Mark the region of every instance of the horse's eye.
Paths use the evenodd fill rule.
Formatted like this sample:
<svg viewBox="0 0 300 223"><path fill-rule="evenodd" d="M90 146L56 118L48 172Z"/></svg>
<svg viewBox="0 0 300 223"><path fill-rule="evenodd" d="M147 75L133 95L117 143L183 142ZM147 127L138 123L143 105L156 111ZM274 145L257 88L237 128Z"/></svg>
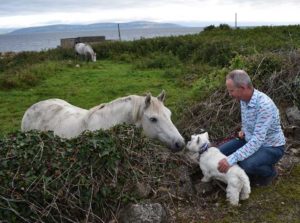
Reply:
<svg viewBox="0 0 300 223"><path fill-rule="evenodd" d="M157 122L157 118L153 117L152 117L150 118L149 118L151 122L156 123Z"/></svg>

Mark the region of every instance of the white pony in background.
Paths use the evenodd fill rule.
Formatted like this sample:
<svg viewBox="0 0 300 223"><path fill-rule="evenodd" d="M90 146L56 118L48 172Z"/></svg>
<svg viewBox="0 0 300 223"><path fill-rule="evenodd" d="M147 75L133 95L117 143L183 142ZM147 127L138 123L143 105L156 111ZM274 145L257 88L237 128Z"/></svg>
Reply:
<svg viewBox="0 0 300 223"><path fill-rule="evenodd" d="M85 58L87 62L89 59L94 62L96 62L96 53L95 53L90 45L85 43L78 43L76 44L75 45L75 50L78 55L83 55Z"/></svg>
<svg viewBox="0 0 300 223"><path fill-rule="evenodd" d="M171 120L171 113L169 109L164 106L163 102L165 98L165 93L163 90L160 95L156 97L152 97L150 93L145 96L132 95L120 98L113 101L96 106L88 110L74 106L63 100L59 99L52 99L41 101L31 106L25 113L22 120L21 131L37 130L46 131L51 130L57 135L64 138L72 138L80 135L83 131L88 130L92 131L100 129L108 129L115 125L125 123L134 124L138 127L142 127L146 136L152 138L157 139L164 143L174 152L180 151L185 145L184 140Z"/></svg>

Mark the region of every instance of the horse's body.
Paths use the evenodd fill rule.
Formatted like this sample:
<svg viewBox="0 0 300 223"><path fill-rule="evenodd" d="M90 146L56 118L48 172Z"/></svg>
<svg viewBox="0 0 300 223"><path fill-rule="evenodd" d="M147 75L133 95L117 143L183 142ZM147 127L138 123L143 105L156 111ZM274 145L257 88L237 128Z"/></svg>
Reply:
<svg viewBox="0 0 300 223"><path fill-rule="evenodd" d="M180 151L184 146L184 140L171 120L171 111L163 105L164 96L164 91L157 97L153 97L149 94L146 96L139 96L133 95L126 97L120 98L108 103L98 105L88 110L77 107L72 105L67 102L60 99L52 99L41 101L31 106L25 113L22 120L21 131L37 130L46 131L51 130L57 135L64 138L72 138L77 136L86 130L94 131L100 129L107 129L115 125L123 123L134 124L138 127L142 127L147 137L158 139L170 147L174 151Z"/></svg>
<svg viewBox="0 0 300 223"><path fill-rule="evenodd" d="M91 46L85 43L78 43L76 44L75 45L75 50L78 55L83 55L87 61L88 60L91 59L91 61L95 62L96 60L96 54L93 50Z"/></svg>

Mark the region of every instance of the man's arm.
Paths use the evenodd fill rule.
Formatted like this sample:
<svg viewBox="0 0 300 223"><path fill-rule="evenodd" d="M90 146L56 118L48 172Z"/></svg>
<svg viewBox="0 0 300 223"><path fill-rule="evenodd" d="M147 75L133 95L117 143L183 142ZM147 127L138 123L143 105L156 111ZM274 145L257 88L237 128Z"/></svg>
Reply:
<svg viewBox="0 0 300 223"><path fill-rule="evenodd" d="M247 158L257 151L262 145L263 144L266 137L267 132L270 127L273 120L272 110L272 106L268 104L263 104L257 113L257 117L254 129L254 131L251 138L245 145L229 156L228 155L227 161L230 166L234 165L234 164Z"/></svg>

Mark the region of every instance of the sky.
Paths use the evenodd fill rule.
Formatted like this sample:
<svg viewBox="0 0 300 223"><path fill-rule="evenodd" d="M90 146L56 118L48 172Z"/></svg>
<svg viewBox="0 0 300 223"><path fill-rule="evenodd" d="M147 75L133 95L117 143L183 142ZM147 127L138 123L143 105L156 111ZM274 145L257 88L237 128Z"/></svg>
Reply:
<svg viewBox="0 0 300 223"><path fill-rule="evenodd" d="M114 22L118 23L134 21L142 21L165 22L191 26L216 25L224 23L234 26L235 14L237 15L237 26L250 25L277 25L300 24L300 0L79 0L0 0L0 29L19 28L57 24L89 24L103 22Z"/></svg>

